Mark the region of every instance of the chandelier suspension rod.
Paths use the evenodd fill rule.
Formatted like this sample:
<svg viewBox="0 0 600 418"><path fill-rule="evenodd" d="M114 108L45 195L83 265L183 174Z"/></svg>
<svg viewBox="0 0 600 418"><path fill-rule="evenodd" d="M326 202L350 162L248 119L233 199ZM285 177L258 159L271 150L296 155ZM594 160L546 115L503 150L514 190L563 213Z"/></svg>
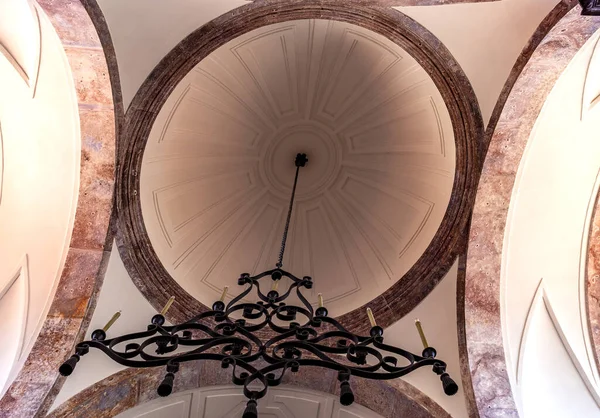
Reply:
<svg viewBox="0 0 600 418"><path fill-rule="evenodd" d="M296 190L299 174L300 168L305 166L308 161L307 155L298 153L296 157L295 162L296 170L295 177L290 200L286 222L284 229L278 261L276 265L277 268L281 268L283 265L283 260L286 244L293 208L295 197Z"/></svg>

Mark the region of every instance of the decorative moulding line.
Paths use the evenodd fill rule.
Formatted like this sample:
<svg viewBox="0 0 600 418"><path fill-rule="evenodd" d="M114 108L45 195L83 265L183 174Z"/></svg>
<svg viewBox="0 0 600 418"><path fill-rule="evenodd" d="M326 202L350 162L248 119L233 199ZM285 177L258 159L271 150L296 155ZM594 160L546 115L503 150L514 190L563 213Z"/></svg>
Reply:
<svg viewBox="0 0 600 418"><path fill-rule="evenodd" d="M28 2L35 25L37 31L36 44L34 48L35 54L33 66L28 72L0 42L0 55L3 55L13 67L29 88L31 92L31 96L35 98L35 94L40 67L42 48L42 34L41 23L39 13L39 5L35 2Z"/></svg>
<svg viewBox="0 0 600 418"><path fill-rule="evenodd" d="M21 300L23 311L18 316L21 321L21 326L15 360L16 361L20 360L25 344L25 334L28 320L29 292L30 283L28 263L28 256L26 253L22 258L20 263L14 274L11 277L0 289L0 303L7 293L14 286L21 286L21 291L19 293Z"/></svg>
<svg viewBox="0 0 600 418"><path fill-rule="evenodd" d="M597 76L600 72L600 36L597 36L596 44L589 63L587 71L587 75L584 86L584 90L582 96L581 121L600 101L600 81Z"/></svg>
<svg viewBox="0 0 600 418"><path fill-rule="evenodd" d="M600 193L597 193L593 204L592 215L590 220L588 240L586 244L587 248L582 251L582 257L584 253L586 257L585 264L585 299L587 319L588 333L593 356L593 360L596 370L600 369ZM599 190L597 186L600 179L600 174L599 172L596 181L596 190Z"/></svg>
<svg viewBox="0 0 600 418"><path fill-rule="evenodd" d="M540 314L540 309L545 309L562 343L565 350L568 354L572 363L577 371L582 381L588 390L589 393L599 407L600 405L600 397L596 389L594 384L587 375L581 362L575 353L556 315L543 279L541 279L530 306L524 328L522 332L517 363L516 381L517 385L522 384L523 364L530 331L532 329L532 325L536 319L536 315Z"/></svg>
<svg viewBox="0 0 600 418"><path fill-rule="evenodd" d="M438 88L449 110L455 135L457 173L448 209L432 242L418 262L391 288L369 303L382 325L389 326L414 308L435 286L448 270L461 249L461 238L471 211L480 165L479 142L483 135L483 124L477 101L467 78L446 48L428 31L412 19L395 10L358 0L351 0L342 4L336 0L310 1L284 0L273 2L254 2L221 16L194 32L173 49L159 64L142 85L127 112L123 137L128 141L120 151L121 164L118 171L117 203L119 214L117 244L124 263L133 281L154 307L160 308L172 294L177 298L169 313L169 321L176 322L186 320L192 312L201 312L207 309L188 293L169 275L151 245L142 216L140 197L140 176L131 173L140 173L143 154L152 125L163 105L177 84L202 60L219 47L241 35L263 26L292 20L313 19L337 20L357 25L385 36L413 56L427 72ZM342 321L355 332L368 333L368 321L363 306L341 317Z"/></svg>

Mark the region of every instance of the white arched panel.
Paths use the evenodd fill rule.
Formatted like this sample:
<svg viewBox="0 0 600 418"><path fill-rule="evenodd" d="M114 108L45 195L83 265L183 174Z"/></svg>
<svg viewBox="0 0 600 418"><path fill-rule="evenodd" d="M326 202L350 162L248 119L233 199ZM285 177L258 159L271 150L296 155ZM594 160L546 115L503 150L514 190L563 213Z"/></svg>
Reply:
<svg viewBox="0 0 600 418"><path fill-rule="evenodd" d="M243 394L241 388L236 386L222 386L203 388L174 395L164 398L160 398L138 406L120 414L116 418L240 418L246 406L247 400ZM340 404L337 398L329 394L286 386L269 389L267 396L258 401L258 410L260 418L381 418L380 415L366 408L356 404L347 407Z"/></svg>
<svg viewBox="0 0 600 418"><path fill-rule="evenodd" d="M189 418L191 408L192 394L185 394L181 395L175 395L169 398L168 402L149 403L148 405L143 405L134 411L129 411L121 415L133 418Z"/></svg>
<svg viewBox="0 0 600 418"><path fill-rule="evenodd" d="M80 159L80 138L77 99L69 64L61 42L47 17L34 6L23 0L0 1L0 43L11 44L11 55L0 54L0 312L3 319L0 329L3 347L0 356L0 396L4 393L21 368L43 324L64 265L73 226L79 183ZM32 97L32 86L23 81L23 75L15 66L15 57L22 62L27 80L32 81L36 76L35 97ZM22 23L27 14L39 17L39 27ZM40 62L30 67L27 56L41 54ZM26 39L41 38L41 44L36 47Z"/></svg>
<svg viewBox="0 0 600 418"><path fill-rule="evenodd" d="M523 395L523 417L528 418L542 417L549 418L582 417L592 418L600 416L600 411L589 388L589 383L585 381L586 376L578 371L581 366L561 337L563 331L553 316L551 304L547 299L542 296L535 304L530 311L531 321L526 338L530 341L526 345L522 354L522 361L523 365L521 386Z"/></svg>
<svg viewBox="0 0 600 418"><path fill-rule="evenodd" d="M1 389L9 378L13 368L18 361L22 354L23 349L28 312L29 294L29 282L28 259L26 254L21 261L16 272L4 282L0 282L0 319L0 334L3 340L3 346L0 352L0 387Z"/></svg>

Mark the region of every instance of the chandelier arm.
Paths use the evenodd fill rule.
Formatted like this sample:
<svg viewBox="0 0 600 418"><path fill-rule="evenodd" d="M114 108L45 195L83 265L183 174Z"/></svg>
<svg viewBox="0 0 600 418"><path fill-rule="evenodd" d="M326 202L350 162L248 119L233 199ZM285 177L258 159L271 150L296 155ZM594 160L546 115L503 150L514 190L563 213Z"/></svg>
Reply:
<svg viewBox="0 0 600 418"><path fill-rule="evenodd" d="M297 277L293 274L282 269L278 269L279 272L284 276L295 282L301 282L303 279Z"/></svg>
<svg viewBox="0 0 600 418"><path fill-rule="evenodd" d="M312 339L308 340L309 343L316 344L323 342L325 340L332 338L339 338L350 341L356 345L360 343L359 337L354 334L347 331L335 330L331 331L327 331Z"/></svg>
<svg viewBox="0 0 600 418"><path fill-rule="evenodd" d="M253 345L248 341L237 337L223 337L205 342L203 345L194 350L167 356L163 355L159 356L155 356L142 351L151 344L140 346L136 351L136 356L139 355L143 360L132 360L130 354L119 352L114 350L99 348L112 358L117 357L130 363L135 361L134 365L129 367L139 367L140 364L150 363L154 366L161 365L165 365L170 361L184 362L202 359L204 354L211 354L207 351L223 345L220 355L224 358L232 356L226 351L230 351L235 345L240 352L245 348L249 351L239 357L246 357L253 361L260 357L260 346L257 347L256 354L252 349Z"/></svg>
<svg viewBox="0 0 600 418"><path fill-rule="evenodd" d="M151 337L157 334L165 335L165 331L158 326L154 325L149 325L146 331L142 331L134 333L127 334L120 336L107 340L96 340L101 344L112 347L117 344L131 340ZM93 341L87 341L92 342Z"/></svg>
<svg viewBox="0 0 600 418"><path fill-rule="evenodd" d="M239 333L253 342L260 350L264 350L264 343L255 335L244 327L242 326L238 326L236 330Z"/></svg>
<svg viewBox="0 0 600 418"><path fill-rule="evenodd" d="M318 346L312 345L297 345L292 342L286 342L275 348L278 349L290 350L292 347L298 350L305 350L313 354L319 359L341 367L347 368L363 372L375 372L383 368L384 361L384 357L375 350L366 354L371 354L378 362L364 366L362 365L367 364L366 360L367 356L365 355L361 361L359 356L353 355L351 353L351 348L346 348L346 350L340 353L336 353L335 357L329 356L325 354L325 350ZM363 367L360 367L352 365L345 361L339 361L341 360L346 360ZM346 354L346 356L342 358L341 354ZM300 354L298 358L302 358Z"/></svg>
<svg viewBox="0 0 600 418"><path fill-rule="evenodd" d="M298 335L299 332L302 332L302 330L307 330L307 326L311 323L309 322L301 325L296 322L292 322L291 327L293 328L287 327L281 327L278 325L272 322L270 322L269 326L271 330L281 334L291 330L293 330L291 336ZM316 336L316 331L311 331L309 332L314 332ZM307 335L306 338L310 337L310 335Z"/></svg>
<svg viewBox="0 0 600 418"><path fill-rule="evenodd" d="M359 368L359 367L352 366L338 361L333 358L322 354L311 358L298 358L291 360L287 360L293 363L295 363L299 366L305 365L323 367L321 368L326 368L340 372L346 372L352 375L359 375L364 377L371 373L380 369L379 365ZM275 357L281 362L274 365L276 366L286 361L284 358ZM307 347L303 347L310 351Z"/></svg>
<svg viewBox="0 0 600 418"><path fill-rule="evenodd" d="M136 352L145 360L154 360L162 357L153 356L145 351L146 348L154 346L156 347L155 350L157 354L167 354L172 352L176 350L179 346L178 341L178 336L164 336L162 335L149 338L137 347ZM118 351L111 347L116 353ZM126 349L127 352L127 346Z"/></svg>
<svg viewBox="0 0 600 418"><path fill-rule="evenodd" d="M299 285L296 290L297 295L300 300L305 306L310 313L310 317L311 319L314 315L314 310L312 306L304 296L301 291L301 289ZM308 288L312 287L312 281L308 280L304 280L303 282L306 288L306 284L310 283L310 287Z"/></svg>
<svg viewBox="0 0 600 418"><path fill-rule="evenodd" d="M272 299L268 297L268 292L266 296L261 290L260 287L260 283L256 280L253 279L252 281L252 285L256 287L258 296L261 301L268 304L272 302L271 300Z"/></svg>
<svg viewBox="0 0 600 418"><path fill-rule="evenodd" d="M234 370L234 383L240 385L241 383L244 387L244 393L247 398L253 400L257 400L265 396L269 387L271 383L275 382L275 378L270 381L267 376L270 371L270 367L266 367L260 370L255 369L253 373L248 375L245 379L236 378ZM256 379L261 383L263 387L260 391L252 390L249 389L249 387ZM282 378L283 376L283 370L282 372Z"/></svg>
<svg viewBox="0 0 600 418"><path fill-rule="evenodd" d="M274 308L270 315L271 319L275 316L277 318L282 321L290 322L291 323L297 319L297 314L299 313L306 317L307 321L302 325L297 325L296 328L304 328L311 324L313 317L311 312L301 307L295 306L284 305ZM278 332L286 332L290 327L281 327L276 324L271 320L270 324L272 329Z"/></svg>
<svg viewBox="0 0 600 418"><path fill-rule="evenodd" d="M271 276L274 272L279 271L283 274L285 274L286 273L282 270L277 268L269 270L268 270L251 277L249 276L248 278L253 281L257 281L266 276ZM244 276L247 274L245 273L241 275Z"/></svg>
<svg viewBox="0 0 600 418"><path fill-rule="evenodd" d="M267 366L259 370L259 372L264 374L266 378L267 382L269 386L277 386L281 384L288 370L295 370L297 363L294 361L288 361L282 362L280 361L275 364L269 366L274 366L272 367ZM279 366L281 362L283 367ZM278 371L278 377L276 374Z"/></svg>
<svg viewBox="0 0 600 418"><path fill-rule="evenodd" d="M86 346L90 348L97 348L114 361L124 366L128 367L145 368L163 366L167 364L171 357L167 357L151 360L132 360L129 354L116 351L99 341L95 340L89 340L81 343L77 345L77 348Z"/></svg>
<svg viewBox="0 0 600 418"><path fill-rule="evenodd" d="M273 347L273 357L279 358L277 354L280 350L293 349L299 350L302 349L307 351L311 353L322 360L337 364L341 364L336 361L312 345L304 342L298 341L285 341Z"/></svg>
<svg viewBox="0 0 600 418"><path fill-rule="evenodd" d="M266 354L267 350L272 349L272 348L275 344L288 338L292 338L295 334L295 330L289 330L286 332L284 332L279 335L275 336L271 338L267 341L263 343L264 349L265 347L265 356L269 354Z"/></svg>
<svg viewBox="0 0 600 418"><path fill-rule="evenodd" d="M218 320L225 321L230 324L234 322L241 326L247 327L248 329L253 328L256 330L264 328L269 319L270 313L268 309L264 304L258 303L243 303L230 307L227 311L223 313L223 317ZM241 323L241 320L232 321L229 316L238 311L242 311L243 318L248 319L257 319L264 316L265 320L261 323L252 325L247 325ZM257 314L253 312L257 310Z"/></svg>
<svg viewBox="0 0 600 418"><path fill-rule="evenodd" d="M191 330L201 331L212 337L218 337L222 335L220 334L208 326L203 323L199 323L188 321L188 322L172 326L164 327L162 328L170 333L174 334L178 332L182 332L186 331ZM216 311L210 311L214 313Z"/></svg>
<svg viewBox="0 0 600 418"><path fill-rule="evenodd" d="M378 349L400 355L406 358L410 361L419 361L424 359L426 357L421 357L403 349L385 344L384 344L376 339L373 341L373 345Z"/></svg>
<svg viewBox="0 0 600 418"><path fill-rule="evenodd" d="M147 360L155 360L165 358L169 359L180 358L186 358L191 355L202 353L213 348L224 346L222 349L223 355L229 346L233 347L234 346L239 347L240 352L246 347L248 351L248 355L252 353L252 344L248 341L235 336L221 336L223 337L209 339L205 341L198 341L199 344L202 343L202 345L196 349L185 352L179 353L169 356L164 355L179 348L179 341L176 339L172 341L172 345L166 349L164 347L157 345L157 352L160 356L155 356L146 352L145 349L156 342L148 340L141 344L137 351L142 359ZM158 348L162 351L158 353Z"/></svg>
<svg viewBox="0 0 600 418"><path fill-rule="evenodd" d="M364 372L360 370L353 370L352 374L358 377L363 377L371 379L386 380L392 380L406 375L422 367L427 366L435 366L439 361L435 359L431 358L426 358L406 366L398 367L393 371L386 371L385 373L377 372L374 373L370 372Z"/></svg>
<svg viewBox="0 0 600 418"><path fill-rule="evenodd" d="M354 336L358 339L359 343L370 339L373 337L367 336L362 336L354 334L342 325L336 320L332 318L327 316L322 316L324 317L318 317L314 318L317 319L323 322L332 325L340 331L350 334Z"/></svg>
<svg viewBox="0 0 600 418"><path fill-rule="evenodd" d="M275 298L270 298L267 296L265 296L265 301L269 303L277 303L287 299L291 293L294 288L299 289L300 284L296 282L295 282L291 284L290 285L285 293Z"/></svg>
<svg viewBox="0 0 600 418"><path fill-rule="evenodd" d="M234 306L240 301L247 295L251 292L250 291L254 288L254 281L248 277L241 276L238 280L238 284L240 285L249 284L250 286L248 287L241 293L237 296L232 299L226 306L226 311L227 311L232 307ZM260 290L258 286L258 290L260 294Z"/></svg>
<svg viewBox="0 0 600 418"><path fill-rule="evenodd" d="M217 311L213 309L205 312L203 312L190 318L186 321L180 324L179 324L172 326L161 326L165 329L171 329L178 326L182 326L186 325L195 324L204 319L213 318L223 313L221 311Z"/></svg>
<svg viewBox="0 0 600 418"><path fill-rule="evenodd" d="M407 366L398 367L392 372L380 372L372 371L370 367L366 368L356 367L341 363L333 359L313 358L299 358L301 359L290 360L289 362L297 363L300 366L312 366L329 369L340 372L346 372L354 376L364 378L380 380L392 380L407 375L413 371L425 366L434 366L442 362L433 358L423 358ZM283 361L268 368L269 371L275 370L278 367L282 367ZM261 368L261 371L266 370Z"/></svg>
<svg viewBox="0 0 600 418"><path fill-rule="evenodd" d="M146 354L146 358L143 363L149 367L162 364L173 359L180 361L189 361L190 357L216 346L232 343L246 346L250 352L252 345L246 340L235 337L222 337L207 339L186 340L181 338L174 338L162 335L158 335L147 339L135 352L141 352L145 348L159 341L171 341L175 344L190 345L203 344L199 349L169 357L159 357ZM354 348L343 349L337 349L316 344L316 342L328 338L335 337L352 338L352 334L334 331L322 335L307 342L301 342L295 341L285 342L274 348L275 352L281 349L290 348L298 348L306 350L326 361L337 363L334 359L322 353L331 352L341 354ZM116 344L138 338L142 333L136 333L106 341L97 341L85 342L89 346L99 348L112 358L116 357L123 361L128 361L132 354L128 352L120 352L111 347ZM374 341L373 343L376 348L397 354L414 363L436 364L440 366L446 366L442 361L435 359L430 359L418 356L398 348ZM264 345L265 349L278 342L294 335L295 330L290 330L284 334L272 339ZM250 340L258 347L262 347L261 341L242 327L238 327L237 331ZM406 367L387 367L385 368L396 373L404 372ZM381 358L376 352L369 349L369 353ZM284 360L274 355L274 361L280 361ZM355 368L364 371L368 368ZM140 366L138 361L135 366Z"/></svg>

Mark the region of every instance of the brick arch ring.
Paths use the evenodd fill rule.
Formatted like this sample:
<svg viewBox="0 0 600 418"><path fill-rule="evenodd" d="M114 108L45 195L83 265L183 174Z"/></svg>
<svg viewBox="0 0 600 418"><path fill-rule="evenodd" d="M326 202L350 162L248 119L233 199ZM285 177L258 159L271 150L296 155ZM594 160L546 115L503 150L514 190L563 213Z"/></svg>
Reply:
<svg viewBox="0 0 600 418"><path fill-rule="evenodd" d="M123 132L124 141L117 177L116 203L118 208L117 245L127 271L140 291L153 306L159 310L172 295L177 297L166 318L172 322L184 322L193 313L204 312L207 308L183 289L169 274L153 249L142 216L140 193L140 175L144 150L154 121L173 89L199 62L225 43L247 32L266 25L300 19L330 19L358 25L387 37L412 55L431 77L442 95L451 116L456 146L456 174L449 205L441 224L430 245L416 263L398 282L369 303L382 327L389 326L411 311L439 282L463 248L463 235L472 209L480 166L480 152L483 135L483 122L475 94L465 74L445 46L431 33L415 21L394 9L367 3L361 0L308 0L300 2L293 0L257 1L236 9L217 18L192 33L167 54L141 86L126 115ZM368 333L368 324L364 306L337 318L355 333Z"/></svg>
<svg viewBox="0 0 600 418"><path fill-rule="evenodd" d="M64 48L70 67L77 96L80 126L81 150L80 183L72 236L55 295L38 337L23 367L0 401L0 414L2 418L44 416L63 383L58 373L59 366L83 337L94 309L97 295L103 280L114 234L112 226L113 192L115 180L115 151L118 122L123 114L118 81L109 79L116 76L116 62L107 28L99 34L94 25L105 23L95 0L71 0L67 1L37 0L39 6L49 18Z"/></svg>

